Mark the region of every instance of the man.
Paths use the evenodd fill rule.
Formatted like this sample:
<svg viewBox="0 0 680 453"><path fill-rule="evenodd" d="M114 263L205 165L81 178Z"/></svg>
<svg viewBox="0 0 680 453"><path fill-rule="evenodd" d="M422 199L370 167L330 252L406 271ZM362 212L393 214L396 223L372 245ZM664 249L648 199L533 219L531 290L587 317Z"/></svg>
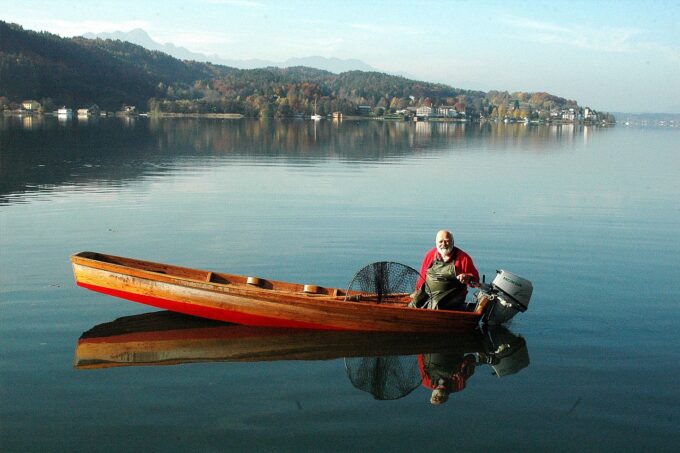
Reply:
<svg viewBox="0 0 680 453"><path fill-rule="evenodd" d="M458 310L465 310L465 298L467 294L467 286L476 286L479 282L479 274L470 256L459 248L455 247L452 234L446 230L441 230L436 234L435 247L426 253L421 266L420 275L416 285L416 291L409 306L416 307L426 307L435 309Z"/></svg>

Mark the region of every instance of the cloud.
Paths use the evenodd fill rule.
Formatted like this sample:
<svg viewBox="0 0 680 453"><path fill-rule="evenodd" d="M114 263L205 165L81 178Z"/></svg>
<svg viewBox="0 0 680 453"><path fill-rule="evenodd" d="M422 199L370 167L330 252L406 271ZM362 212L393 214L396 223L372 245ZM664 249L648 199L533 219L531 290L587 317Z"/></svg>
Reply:
<svg viewBox="0 0 680 453"><path fill-rule="evenodd" d="M158 33L159 38L165 41L171 42L176 45L184 46L189 48L196 47L216 45L228 45L234 43L234 39L230 36L219 33L203 32L196 32L174 31L169 34L164 34Z"/></svg>
<svg viewBox="0 0 680 453"><path fill-rule="evenodd" d="M354 24L350 24L350 28L378 33L386 33L387 29L386 28L377 26L372 24L356 23Z"/></svg>
<svg viewBox="0 0 680 453"><path fill-rule="evenodd" d="M411 36L423 34L423 32L418 29L414 27L393 27L389 26L387 27L374 24L360 23L354 23L349 25L350 28L357 30L366 31L377 34L389 34L397 36L398 35L409 35Z"/></svg>
<svg viewBox="0 0 680 453"><path fill-rule="evenodd" d="M668 45L655 43L641 43L639 46L640 50L645 51L648 53L657 53L664 56L668 59L676 62L680 62L680 48L674 47Z"/></svg>
<svg viewBox="0 0 680 453"><path fill-rule="evenodd" d="M314 25L325 25L329 24L329 21L321 19L306 18L303 18L299 19L299 23Z"/></svg>
<svg viewBox="0 0 680 453"><path fill-rule="evenodd" d="M308 38L299 38L283 40L279 41L275 46L268 46L267 58L275 60L280 59L281 55L298 55L301 57L306 57L312 55L319 55L325 57L329 57L336 56L337 52L346 45L346 41L340 37L328 37L320 36L316 38L315 36L313 50L310 46Z"/></svg>
<svg viewBox="0 0 680 453"><path fill-rule="evenodd" d="M582 48L607 52L630 52L638 50L638 46L633 39L640 34L641 30L630 28L621 28L603 27L592 29L577 25L569 26L559 25L552 23L512 16L501 17L501 22L522 31L525 38L537 42L545 44L562 44Z"/></svg>
<svg viewBox="0 0 680 453"><path fill-rule="evenodd" d="M316 47L326 54L331 54L339 48L345 43L344 39L340 38L323 38L318 40Z"/></svg>

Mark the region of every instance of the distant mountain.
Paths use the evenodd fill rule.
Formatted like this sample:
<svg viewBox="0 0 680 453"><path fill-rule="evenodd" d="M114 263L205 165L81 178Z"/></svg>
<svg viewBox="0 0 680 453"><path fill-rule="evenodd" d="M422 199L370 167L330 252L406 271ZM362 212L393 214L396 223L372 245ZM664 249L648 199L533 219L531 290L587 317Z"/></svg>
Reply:
<svg viewBox="0 0 680 453"><path fill-rule="evenodd" d="M357 70L366 71L380 71L358 59L350 59L328 58L320 56L313 56L288 59L282 62L258 59L226 59L216 55L208 55L191 51L185 48L169 43L162 44L155 41L142 29L137 28L127 32L119 31L93 34L89 33L82 35L88 39L108 39L125 41L139 45L149 50L161 51L181 60L190 60L202 62L208 62L243 69L251 69L269 67L280 67L284 68L298 66L305 66L324 70L335 73Z"/></svg>
<svg viewBox="0 0 680 453"><path fill-rule="evenodd" d="M277 66L285 67L302 66L313 67L335 73L339 73L357 70L367 72L382 72L358 59L349 59L327 58L319 56L309 56L311 57L295 58L291 58L286 60Z"/></svg>
<svg viewBox="0 0 680 453"><path fill-rule="evenodd" d="M177 47L173 45L165 45L158 43L151 38L143 29L138 28L127 32L118 31L98 33L97 34L87 33L81 36L88 39L110 39L130 42L141 46L149 50L163 51L173 56L167 49L171 47L176 50L190 52L186 49Z"/></svg>
<svg viewBox="0 0 680 453"><path fill-rule="evenodd" d="M177 46L171 43L162 44L155 41L142 29L138 28L127 32L120 31L99 33L95 34L91 33L87 33L81 36L87 39L107 39L124 41L141 46L148 50L164 52L169 55L182 60L189 60L201 62L214 62L211 60L220 59L218 56L208 56L204 54L193 52L183 47ZM220 64L228 66L237 67L226 60L224 61L214 61L215 64ZM268 63L263 60L264 63Z"/></svg>

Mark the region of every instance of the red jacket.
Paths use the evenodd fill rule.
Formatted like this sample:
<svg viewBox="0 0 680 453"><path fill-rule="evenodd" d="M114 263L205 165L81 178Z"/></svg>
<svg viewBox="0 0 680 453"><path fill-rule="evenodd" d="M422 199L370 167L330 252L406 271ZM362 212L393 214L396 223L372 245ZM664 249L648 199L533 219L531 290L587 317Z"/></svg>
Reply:
<svg viewBox="0 0 680 453"><path fill-rule="evenodd" d="M454 247L453 252L455 269L458 274L463 273L468 273L473 275L472 282L479 283L479 273L474 265L471 257L467 253L456 247ZM435 246L425 254L420 271L420 275L416 284L416 289L420 289L420 288L425 280L425 275L427 270L435 259L436 258L442 259Z"/></svg>
<svg viewBox="0 0 680 453"><path fill-rule="evenodd" d="M467 379L473 375L475 370L476 362L475 356L471 354L467 354L461 361L457 369L446 370L451 374L448 377L450 386L449 391L456 392L464 390ZM432 380L434 376L430 376L425 365L423 354L418 355L419 370L421 375L423 386L430 389L435 389L438 385L437 379Z"/></svg>

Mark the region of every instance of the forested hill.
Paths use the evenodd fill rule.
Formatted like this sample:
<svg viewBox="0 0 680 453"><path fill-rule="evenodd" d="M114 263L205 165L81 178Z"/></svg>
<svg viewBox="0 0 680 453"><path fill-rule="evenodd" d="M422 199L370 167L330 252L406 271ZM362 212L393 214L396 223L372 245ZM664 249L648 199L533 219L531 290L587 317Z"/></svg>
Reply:
<svg viewBox="0 0 680 453"><path fill-rule="evenodd" d="M123 103L145 106L149 99L158 94L158 83L188 85L197 80L218 77L228 72L229 68L218 68L205 64L180 61L160 52L152 52L127 42L78 38L66 39L49 33L26 31L17 25L0 22L0 95L15 101L30 99L40 100L50 98L55 105L88 106L95 103L106 109L119 109Z"/></svg>
<svg viewBox="0 0 680 453"><path fill-rule="evenodd" d="M522 114L553 108L578 107L576 102L545 93L521 93L468 91L441 84L422 82L376 72L351 71L338 74L306 67L253 69L245 70L206 63L179 60L161 52L147 50L137 45L116 40L64 38L49 33L24 30L21 26L0 21L0 108L29 99L38 100L46 111L62 105L78 108L96 104L106 110L119 110L124 104L136 106L140 110L186 113L241 113L248 116L287 116L312 113L316 101L318 114L327 114L336 110L350 115L356 113L359 106L370 106L374 111L386 112L423 105L448 105L468 114L501 114L510 109L523 109Z"/></svg>

